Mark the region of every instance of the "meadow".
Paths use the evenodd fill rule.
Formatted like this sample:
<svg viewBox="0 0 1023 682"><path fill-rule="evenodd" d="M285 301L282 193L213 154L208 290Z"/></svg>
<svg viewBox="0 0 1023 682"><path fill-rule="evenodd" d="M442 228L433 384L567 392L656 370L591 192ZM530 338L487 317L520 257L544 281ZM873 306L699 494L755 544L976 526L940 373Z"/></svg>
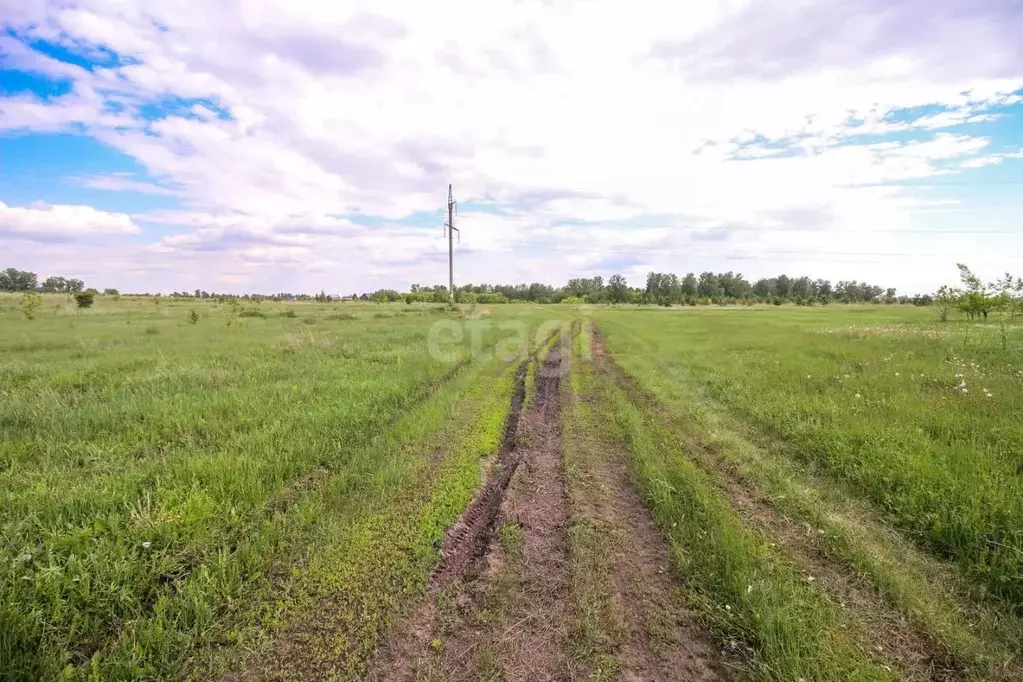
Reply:
<svg viewBox="0 0 1023 682"><path fill-rule="evenodd" d="M1017 679L1023 625L1023 324L939 319L931 307L883 306L677 308L268 302L225 303L104 296L82 311L64 296L49 296L31 321L11 296L0 305L0 679L358 679L371 674L379 645L411 608L438 595L430 583L451 526L474 498L517 418L516 394L530 407L546 343L567 341L557 446L567 463L566 614L572 676L612 680L628 673L629 616L611 595L621 582L600 550L631 531L623 518L590 503L620 467L654 522L680 581L675 608L727 653L726 676L757 679ZM516 580L495 578L482 616L488 628L521 623L509 585L522 584L529 564L508 557L503 570L526 570ZM524 533L528 553L530 528L496 518L495 543ZM425 656L444 657L444 633L431 640ZM436 330L458 330L439 354ZM464 582L492 580L470 570Z"/></svg>

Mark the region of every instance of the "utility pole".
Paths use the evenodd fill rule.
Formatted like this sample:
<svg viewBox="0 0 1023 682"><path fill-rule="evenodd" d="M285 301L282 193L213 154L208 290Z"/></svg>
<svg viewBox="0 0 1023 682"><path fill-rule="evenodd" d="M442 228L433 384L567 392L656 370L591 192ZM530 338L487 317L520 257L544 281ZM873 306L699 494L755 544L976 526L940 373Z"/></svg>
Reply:
<svg viewBox="0 0 1023 682"><path fill-rule="evenodd" d="M453 278L453 256L454 232L459 232L459 241L460 239L460 231L454 227L453 221L455 206L455 201L453 200L452 185L449 183L448 210L448 221L446 225L448 229L449 249L449 294L451 303L454 303L455 297Z"/></svg>

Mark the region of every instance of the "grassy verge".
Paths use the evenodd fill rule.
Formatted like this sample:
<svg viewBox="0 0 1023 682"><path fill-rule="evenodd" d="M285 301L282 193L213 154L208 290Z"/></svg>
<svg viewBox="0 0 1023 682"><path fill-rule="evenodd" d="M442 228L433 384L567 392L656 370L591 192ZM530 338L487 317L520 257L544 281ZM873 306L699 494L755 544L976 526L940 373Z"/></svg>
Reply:
<svg viewBox="0 0 1023 682"><path fill-rule="evenodd" d="M750 674L759 679L782 680L893 680L893 674L857 647L842 614L819 589L802 578L766 538L744 526L726 499L703 470L696 466L679 445L679 435L658 413L640 406L608 375L601 377L599 389L606 419L618 441L631 452L634 478L650 505L655 519L671 543L673 558L681 574L686 576L688 599L724 640L748 647Z"/></svg>
<svg viewBox="0 0 1023 682"><path fill-rule="evenodd" d="M965 574L1016 608L1023 602L1023 480L1020 455L1023 445L1023 329L1018 321L1008 325L1004 344L997 324L932 322L926 311L835 308L826 310L744 311L702 311L692 314L637 312L599 314L618 358L656 354L665 361L658 371L692 382L743 420L788 444L787 455L849 485L922 547L957 564Z"/></svg>
<svg viewBox="0 0 1023 682"><path fill-rule="evenodd" d="M836 559L850 573L865 578L882 599L914 627L929 636L966 676L973 679L1010 679L1019 672L1016 654L1023 639L1023 622L984 594L984 590L918 549L878 518L875 511L855 498L842 484L814 474L808 467L797 465L789 444L750 428L683 375L666 367L661 359L649 353L624 353L617 357L625 369L658 401L680 434L696 439L706 447L702 463L713 469L718 459L759 490L781 512L816 530L815 547ZM616 340L630 332L614 326L610 337Z"/></svg>

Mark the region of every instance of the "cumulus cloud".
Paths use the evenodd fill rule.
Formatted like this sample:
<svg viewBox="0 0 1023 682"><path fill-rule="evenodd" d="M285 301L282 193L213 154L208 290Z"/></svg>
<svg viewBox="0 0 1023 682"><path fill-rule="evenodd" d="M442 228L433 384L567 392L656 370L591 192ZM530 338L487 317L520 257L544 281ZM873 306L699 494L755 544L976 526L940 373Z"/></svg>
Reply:
<svg viewBox="0 0 1023 682"><path fill-rule="evenodd" d="M928 226L921 216L944 205L886 185L944 176L1010 159L982 129L1018 103L1023 82L1022 15L1015 0L940 1L732 0L716 3L525 1L451 2L446 11L397 0L362 6L349 2L155 0L143 4L80 0L72 5L38 0L3 9L12 35L0 36L3 63L70 83L70 91L50 99L26 93L0 100L0 130L83 132L132 157L155 179L110 175L79 179L90 188L181 197L183 209L135 217L139 223L173 227L150 246L155 254L237 259L236 265L307 262L344 271L351 282L389 276L407 281L435 269L445 185L452 181L467 210L462 234L466 275L518 279L546 266L548 282L580 269L634 260L652 266L688 255L695 270L730 257L752 260L758 250L817 252L804 260L817 270L840 254L880 253L886 245L911 251L899 233ZM29 40L52 41L99 64L90 70L48 57L27 46ZM793 237L793 224L829 236L816 241ZM877 234L867 242L846 239L865 224ZM430 214L422 227L399 219Z"/></svg>
<svg viewBox="0 0 1023 682"><path fill-rule="evenodd" d="M16 207L0 202L0 235L31 241L69 241L82 238L102 236L137 234L142 230L125 214L100 211L88 206L35 204L25 207Z"/></svg>

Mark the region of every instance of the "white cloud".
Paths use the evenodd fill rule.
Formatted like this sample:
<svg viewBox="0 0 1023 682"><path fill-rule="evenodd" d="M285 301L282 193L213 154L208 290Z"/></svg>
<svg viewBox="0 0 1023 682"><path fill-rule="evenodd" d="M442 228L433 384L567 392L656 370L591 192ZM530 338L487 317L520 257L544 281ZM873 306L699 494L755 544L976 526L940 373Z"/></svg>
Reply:
<svg viewBox="0 0 1023 682"><path fill-rule="evenodd" d="M101 236L138 234L141 230L127 214L99 211L89 206L36 204L26 207L16 207L0 202L0 235L28 240L55 241Z"/></svg>
<svg viewBox="0 0 1023 682"><path fill-rule="evenodd" d="M150 182L135 180L130 173L118 172L107 175L100 175L84 176L73 179L83 186L93 189L98 189L118 192L123 191L129 191L162 196L177 196L180 192L170 188L164 187Z"/></svg>
<svg viewBox="0 0 1023 682"><path fill-rule="evenodd" d="M451 181L459 197L501 210L464 216L466 265L487 278L520 279L542 262L554 281L571 270L636 256L651 264L677 253L720 253L745 245L833 253L880 251L885 241L901 242L898 232L929 225L906 194L871 185L931 178L1002 161L981 130L1023 85L1023 54L1018 45L1023 19L990 0L970 4L913 0L893 6L880 0L706 3L533 1L451 2L443 8L391 0L364 6L352 3L167 0L139 3L82 0L71 7L59 2L25 4L5 15L15 30L81 51L112 50L127 61L91 72L43 57L12 38L0 36L0 49L15 66L74 81L74 90L48 102L26 95L0 100L0 128L52 131L74 126L137 159L161 185L125 176L89 177L87 187L180 195L189 209L136 217L187 230L161 238L153 248L161 253L252 262L288 264L303 259L344 269L355 282L362 272L404 280L421 268L411 262L436 255L441 217L430 234L392 222L415 211L436 212ZM580 221L641 219L664 215L665 228L617 229L578 226ZM809 241L784 231L795 215L836 236ZM140 104L163 104L169 96L188 100L157 120L140 117ZM847 247L844 234L865 223L882 235ZM384 218L377 228L358 228L338 216L357 214ZM536 243L583 258L537 257ZM890 132L919 133L920 140L877 142ZM922 238L915 250L933 250Z"/></svg>

